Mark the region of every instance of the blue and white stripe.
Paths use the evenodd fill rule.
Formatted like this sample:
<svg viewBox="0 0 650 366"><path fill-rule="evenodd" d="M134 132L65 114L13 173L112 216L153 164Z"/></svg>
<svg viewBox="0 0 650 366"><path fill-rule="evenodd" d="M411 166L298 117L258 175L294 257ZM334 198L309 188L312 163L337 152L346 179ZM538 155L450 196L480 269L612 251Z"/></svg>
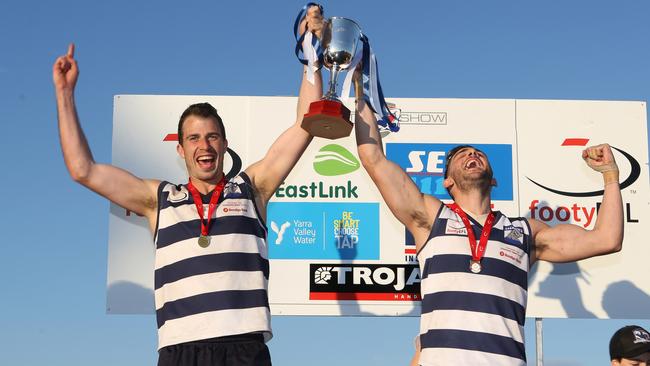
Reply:
<svg viewBox="0 0 650 366"><path fill-rule="evenodd" d="M485 365L525 365L524 332L525 312L527 300L527 278L529 265L530 229L526 220L522 218L509 218L498 212L487 246L481 273L475 274L469 271L471 252L463 222L449 207L442 206L427 242L418 254L422 279L421 283L422 307L420 336L421 348L420 365L427 366L458 364ZM480 237L482 225L469 217L476 237Z"/></svg>
<svg viewBox="0 0 650 366"><path fill-rule="evenodd" d="M194 202L185 185L176 185L163 181L159 188L159 215L155 238L156 250L154 284L157 321L159 330L159 348L180 343L209 338L255 332L263 333L266 340L271 339L270 315L267 292L269 271L268 250L266 243L266 227L255 204L253 190L244 172L227 183L213 215L210 231L211 243L207 248L200 247L197 242L200 231L200 223ZM206 195L202 197L205 209L211 195Z"/></svg>

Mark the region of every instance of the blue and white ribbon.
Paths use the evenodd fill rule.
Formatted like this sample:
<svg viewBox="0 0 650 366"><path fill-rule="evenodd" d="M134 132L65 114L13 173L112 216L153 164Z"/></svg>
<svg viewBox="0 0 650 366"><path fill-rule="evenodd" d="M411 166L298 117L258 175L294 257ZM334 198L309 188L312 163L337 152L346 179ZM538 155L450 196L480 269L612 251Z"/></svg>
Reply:
<svg viewBox="0 0 650 366"><path fill-rule="evenodd" d="M360 38L360 45L356 54L347 69L347 74L343 84L342 97L346 98L350 96L351 87L354 71L360 62L363 63L362 78L364 93L364 98L366 102L374 112L380 129L396 132L399 130L398 118L391 112L385 100L379 80L378 68L376 57L369 44L367 37L362 34Z"/></svg>
<svg viewBox="0 0 650 366"><path fill-rule="evenodd" d="M398 120L390 110L385 100L379 79L378 67L376 57L370 46L368 38L362 34L361 39L363 47L362 51L363 53L362 59L363 67L362 77L363 81L364 98L377 117L379 126L388 129L392 132L397 132L400 128Z"/></svg>
<svg viewBox="0 0 650 366"><path fill-rule="evenodd" d="M355 55L349 65L346 69L347 73L343 84L341 96L343 98L349 98L350 94L353 76L354 72L359 64L362 60L363 56L363 43L360 42L360 44Z"/></svg>
<svg viewBox="0 0 650 366"><path fill-rule="evenodd" d="M295 54L300 62L308 66L306 79L313 84L315 71L319 69L322 64L322 55L323 51L318 37L314 37L313 33L306 30L301 36L299 33L300 24L305 17L309 8L313 6L319 6L321 14L324 14L323 7L319 4L310 2L301 9L294 23L294 36L296 40Z"/></svg>

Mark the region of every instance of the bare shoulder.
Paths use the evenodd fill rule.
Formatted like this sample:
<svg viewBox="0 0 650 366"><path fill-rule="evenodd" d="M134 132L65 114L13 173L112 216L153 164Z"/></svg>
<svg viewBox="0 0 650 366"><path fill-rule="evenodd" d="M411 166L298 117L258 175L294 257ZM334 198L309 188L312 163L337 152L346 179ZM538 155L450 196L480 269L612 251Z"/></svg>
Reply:
<svg viewBox="0 0 650 366"><path fill-rule="evenodd" d="M162 182L161 180L155 179L143 179L143 181L144 185L149 193L150 197L154 200L154 206L157 206L158 191Z"/></svg>
<svg viewBox="0 0 650 366"><path fill-rule="evenodd" d="M266 209L268 201L271 197L275 191L267 192L268 188L265 192L266 188L259 184L256 174L259 170L261 165L257 161L248 167L243 171L246 175L250 181L250 187L255 203L259 210L263 220L266 220Z"/></svg>
<svg viewBox="0 0 650 366"><path fill-rule="evenodd" d="M428 217L432 223L438 213L443 204L443 202L439 200L439 199L435 197L430 195L424 194L424 198L425 204L427 208L428 213Z"/></svg>
<svg viewBox="0 0 650 366"><path fill-rule="evenodd" d="M549 225L538 220L527 218L531 231L530 235L531 241L531 249L529 253L529 261L530 265L534 264L540 258L540 253L537 252L546 249L546 244L544 244L544 240L543 235L537 235L550 227Z"/></svg>
<svg viewBox="0 0 650 366"><path fill-rule="evenodd" d="M142 181L144 189L146 192L143 196L144 198L142 202L143 211L142 213L150 222L157 219L157 214L159 202L158 201L159 197L158 195L160 186L162 181L154 179L143 179Z"/></svg>
<svg viewBox="0 0 650 366"><path fill-rule="evenodd" d="M250 180L251 185L254 190L256 195L263 194L264 187L261 187L258 181L257 176L261 166L260 162L258 161L245 168L243 171L248 177Z"/></svg>
<svg viewBox="0 0 650 366"><path fill-rule="evenodd" d="M531 231L531 235L534 239L535 238L537 234L546 229L550 228L551 227L547 224L535 219L527 218L527 220L530 226Z"/></svg>

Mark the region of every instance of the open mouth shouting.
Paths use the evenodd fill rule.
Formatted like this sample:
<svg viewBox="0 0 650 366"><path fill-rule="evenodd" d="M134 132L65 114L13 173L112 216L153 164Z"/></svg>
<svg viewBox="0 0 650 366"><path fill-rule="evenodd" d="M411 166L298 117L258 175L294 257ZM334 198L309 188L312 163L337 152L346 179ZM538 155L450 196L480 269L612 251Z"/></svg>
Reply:
<svg viewBox="0 0 650 366"><path fill-rule="evenodd" d="M210 154L204 153L200 155L195 159L195 160L198 167L202 170L212 170L216 168L216 166L217 156L214 154Z"/></svg>
<svg viewBox="0 0 650 366"><path fill-rule="evenodd" d="M477 158L470 157L465 163L464 166L465 171L466 170L471 170L477 168L481 168L483 165L481 161Z"/></svg>

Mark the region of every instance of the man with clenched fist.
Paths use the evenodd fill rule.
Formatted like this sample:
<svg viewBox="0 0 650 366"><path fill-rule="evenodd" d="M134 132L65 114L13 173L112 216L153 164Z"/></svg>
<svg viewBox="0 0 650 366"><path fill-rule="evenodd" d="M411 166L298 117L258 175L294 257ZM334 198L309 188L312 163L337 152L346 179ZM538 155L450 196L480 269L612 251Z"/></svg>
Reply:
<svg viewBox="0 0 650 366"><path fill-rule="evenodd" d="M362 98L357 94L356 138L361 162L381 193L392 213L414 235L421 274L422 311L417 351L412 363L424 366L447 365L525 365L524 326L527 300L528 270L535 261L568 262L621 251L623 236L623 212L619 181L619 172L610 147L606 144L590 147L583 151L582 157L588 166L603 175L604 194L594 228L590 231L576 225L564 224L552 227L535 219L509 218L500 212L491 210L491 189L494 183L492 168L486 154L471 145L458 146L447 153L444 185L455 202L446 205L434 196L421 193L409 176L396 164L385 157L374 114Z"/></svg>

